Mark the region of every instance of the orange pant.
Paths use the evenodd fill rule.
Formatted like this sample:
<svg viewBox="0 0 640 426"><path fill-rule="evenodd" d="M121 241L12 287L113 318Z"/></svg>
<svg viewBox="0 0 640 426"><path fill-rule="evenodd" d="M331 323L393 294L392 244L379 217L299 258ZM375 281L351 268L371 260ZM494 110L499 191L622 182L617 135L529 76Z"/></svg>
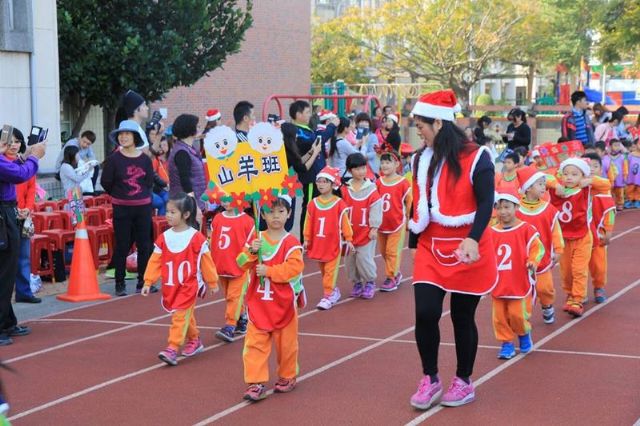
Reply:
<svg viewBox="0 0 640 426"><path fill-rule="evenodd" d="M386 274L387 278L394 278L398 274L401 261L401 255L404 244L405 234L404 225L401 229L393 233L378 233L378 243L380 251L385 263Z"/></svg>
<svg viewBox="0 0 640 426"><path fill-rule="evenodd" d="M564 252L561 256L560 261L560 270L563 289L568 297L573 300L581 303L587 294L587 289L588 269L592 251L592 234L590 232L583 238L574 240L566 239Z"/></svg>
<svg viewBox="0 0 640 426"><path fill-rule="evenodd" d="M604 288L606 284L607 272L607 246L594 246L592 252L589 264L589 269L592 279L593 286L595 289Z"/></svg>
<svg viewBox="0 0 640 426"><path fill-rule="evenodd" d="M553 304L555 300L555 290L553 281L552 270L550 269L545 272L537 275L536 290L537 299L540 301L541 305L548 306Z"/></svg>
<svg viewBox="0 0 640 426"><path fill-rule="evenodd" d="M197 339L199 336L199 332L197 328L194 312L195 306L195 302L191 307L184 310L178 310L172 313L172 320L169 332L168 346L176 351L185 343L185 337L189 340Z"/></svg>
<svg viewBox="0 0 640 426"><path fill-rule="evenodd" d="M626 189L628 201L640 201L640 186L638 185L627 185Z"/></svg>
<svg viewBox="0 0 640 426"><path fill-rule="evenodd" d="M248 284L248 273L241 276L232 278L228 277L219 277L219 284L223 291L226 299L225 320L225 324L235 327L239 317L243 310L244 299Z"/></svg>
<svg viewBox="0 0 640 426"><path fill-rule="evenodd" d="M329 296L333 291L336 285L339 269L339 265L341 258L340 254L338 257L328 262L318 262L319 266L322 277L322 281L324 293L324 296Z"/></svg>
<svg viewBox="0 0 640 426"><path fill-rule="evenodd" d="M531 326L529 320L530 316L527 309L527 301L530 297L515 299L493 298L493 304L492 315L494 331L497 340L501 342L510 342L517 336L525 335L531 331Z"/></svg>
<svg viewBox="0 0 640 426"><path fill-rule="evenodd" d="M258 383L266 383L269 379L269 359L273 340L276 347L279 377L287 379L295 378L299 374L298 360L298 318L296 313L290 323L282 329L269 332L258 329L250 321L245 339L243 354L244 372L245 382L249 384Z"/></svg>
<svg viewBox="0 0 640 426"><path fill-rule="evenodd" d="M616 187L612 188L612 194L615 200L615 202L616 206L621 207L623 206L625 199L624 195L625 189L625 187Z"/></svg>

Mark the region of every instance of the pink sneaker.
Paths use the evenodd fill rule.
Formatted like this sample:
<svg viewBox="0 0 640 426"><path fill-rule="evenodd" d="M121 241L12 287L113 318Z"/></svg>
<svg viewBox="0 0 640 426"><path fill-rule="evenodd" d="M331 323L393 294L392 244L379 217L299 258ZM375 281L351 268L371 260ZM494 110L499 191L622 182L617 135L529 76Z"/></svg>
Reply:
<svg viewBox="0 0 640 426"><path fill-rule="evenodd" d="M350 295L353 298L357 298L361 297L364 289L364 285L362 283L358 282L359 283L354 283L353 288Z"/></svg>
<svg viewBox="0 0 640 426"><path fill-rule="evenodd" d="M395 291L398 287L397 283L396 283L395 279L390 278L386 278L380 288L380 291L384 292L388 292Z"/></svg>
<svg viewBox="0 0 640 426"><path fill-rule="evenodd" d="M198 339L189 340L184 346L182 351L182 355L186 357L194 356L195 355L202 351L204 348L200 338L196 338Z"/></svg>
<svg viewBox="0 0 640 426"><path fill-rule="evenodd" d="M158 357L163 361L169 365L174 366L178 365L177 364L177 351L170 347L168 347L162 351L158 354Z"/></svg>
<svg viewBox="0 0 640 426"><path fill-rule="evenodd" d="M420 381L416 393L411 398L410 402L413 407L422 410L426 410L430 408L442 394L442 385L440 381L432 384L429 376L425 375Z"/></svg>
<svg viewBox="0 0 640 426"><path fill-rule="evenodd" d="M376 286L374 282L367 282L365 285L364 289L361 296L362 299L370 299L374 298L376 289Z"/></svg>
<svg viewBox="0 0 640 426"><path fill-rule="evenodd" d="M441 405L451 407L457 407L472 402L475 398L474 387L472 383L467 384L466 382L458 377L455 377L450 387L441 400Z"/></svg>

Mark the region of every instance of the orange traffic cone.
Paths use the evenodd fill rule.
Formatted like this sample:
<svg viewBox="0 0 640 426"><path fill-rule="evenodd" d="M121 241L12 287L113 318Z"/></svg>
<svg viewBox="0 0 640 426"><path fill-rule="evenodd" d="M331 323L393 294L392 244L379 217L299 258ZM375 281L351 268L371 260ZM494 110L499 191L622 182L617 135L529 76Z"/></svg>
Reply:
<svg viewBox="0 0 640 426"><path fill-rule="evenodd" d="M77 225L74 244L74 248L68 285L67 293L56 296L60 300L71 302L76 302L100 300L110 299L111 295L101 293L98 284L97 273L94 267L94 261L85 222L81 220Z"/></svg>

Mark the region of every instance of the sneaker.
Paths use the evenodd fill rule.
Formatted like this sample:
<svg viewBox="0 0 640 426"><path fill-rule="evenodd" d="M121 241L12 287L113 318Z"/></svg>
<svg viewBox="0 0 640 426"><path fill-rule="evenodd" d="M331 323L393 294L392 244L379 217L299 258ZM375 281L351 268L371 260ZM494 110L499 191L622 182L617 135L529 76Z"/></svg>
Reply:
<svg viewBox="0 0 640 426"><path fill-rule="evenodd" d="M119 283L121 284L116 283L115 290L115 294L118 298L119 297L127 296L126 285L123 283Z"/></svg>
<svg viewBox="0 0 640 426"><path fill-rule="evenodd" d="M530 332L526 334L521 336L518 336L519 341L520 351L521 354L525 354L529 353L532 349L533 344Z"/></svg>
<svg viewBox="0 0 640 426"><path fill-rule="evenodd" d="M335 287L331 294L328 296L328 300L334 305L339 301L341 297L341 293L339 288L337 287Z"/></svg>
<svg viewBox="0 0 640 426"><path fill-rule="evenodd" d="M236 327L228 325L225 325L224 327L216 332L215 336L219 339L229 343L234 341L234 336L236 328Z"/></svg>
<svg viewBox="0 0 640 426"><path fill-rule="evenodd" d="M516 354L514 345L510 342L503 342L502 346L498 354L497 358L507 360L513 358Z"/></svg>
<svg viewBox="0 0 640 426"><path fill-rule="evenodd" d="M246 400L256 402L266 398L266 387L262 384L251 384L247 389L242 399Z"/></svg>
<svg viewBox="0 0 640 426"><path fill-rule="evenodd" d="M158 357L163 361L169 365L174 366L178 365L177 364L177 351L169 347L167 347L167 348L160 352L159 351Z"/></svg>
<svg viewBox="0 0 640 426"><path fill-rule="evenodd" d="M204 347L200 338L198 338L187 341L182 350L182 355L186 357L190 357L195 355L201 352L204 348Z"/></svg>
<svg viewBox="0 0 640 426"><path fill-rule="evenodd" d="M357 298L361 297L363 293L364 287L362 283L355 283L351 292L350 296L353 298Z"/></svg>
<svg viewBox="0 0 640 426"><path fill-rule="evenodd" d="M29 335L31 332L31 328L27 326L20 325L16 325L12 327L3 331L2 333L7 335L10 337L16 337Z"/></svg>
<svg viewBox="0 0 640 426"><path fill-rule="evenodd" d="M361 298L366 299L372 299L375 295L376 286L374 282L367 282L362 293Z"/></svg>
<svg viewBox="0 0 640 426"><path fill-rule="evenodd" d="M569 308L567 312L574 317L580 317L584 314L584 309L582 305L578 302L573 302Z"/></svg>
<svg viewBox="0 0 640 426"><path fill-rule="evenodd" d="M630 209L634 207L634 203L630 202L632 201L627 201L625 202L624 203L623 208L626 209Z"/></svg>
<svg viewBox="0 0 640 426"><path fill-rule="evenodd" d="M13 343L13 341L9 336L9 335L3 332L1 333L0 334L0 346L7 346Z"/></svg>
<svg viewBox="0 0 640 426"><path fill-rule="evenodd" d="M10 407L8 403L1 394L0 396L0 415L5 416L8 412Z"/></svg>
<svg viewBox="0 0 640 426"><path fill-rule="evenodd" d="M606 293L604 288L598 288L594 290L594 297L595 303L600 304L606 302L607 298Z"/></svg>
<svg viewBox="0 0 640 426"><path fill-rule="evenodd" d="M402 273L398 272L394 278L396 282L397 287L398 286L400 285L403 278L403 277Z"/></svg>
<svg viewBox="0 0 640 426"><path fill-rule="evenodd" d="M277 382L274 387L274 392L279 393L286 393L291 391L295 388L296 384L296 379L294 378L290 379L280 378Z"/></svg>
<svg viewBox="0 0 640 426"><path fill-rule="evenodd" d="M320 310L327 310L331 308L332 306L332 304L328 297L323 297L319 302L316 307Z"/></svg>
<svg viewBox="0 0 640 426"><path fill-rule="evenodd" d="M543 320L545 324L553 324L555 321L555 313L554 309L552 305L550 305L546 307L542 306L542 312Z"/></svg>
<svg viewBox="0 0 640 426"><path fill-rule="evenodd" d="M432 383L429 375L425 375L420 381L416 392L412 396L409 403L415 408L422 410L428 410L441 396L443 391L441 382L439 381Z"/></svg>
<svg viewBox="0 0 640 426"><path fill-rule="evenodd" d="M634 204L634 208L636 208L640 209L640 199L639 201L635 201Z"/></svg>
<svg viewBox="0 0 640 426"><path fill-rule="evenodd" d="M236 325L234 332L235 335L242 335L246 334L247 330L248 322L247 316L246 314L242 314L239 318Z"/></svg>
<svg viewBox="0 0 640 426"><path fill-rule="evenodd" d="M563 311L568 313L570 308L573 303L573 299L571 296L567 296L567 298L565 303L563 306Z"/></svg>
<svg viewBox="0 0 640 426"><path fill-rule="evenodd" d="M475 397L474 387L472 383L467 384L465 381L458 377L455 377L451 385L448 390L442 398L441 405L451 407L461 406L474 401Z"/></svg>
<svg viewBox="0 0 640 426"><path fill-rule="evenodd" d="M385 292L390 292L395 291L398 287L397 281L393 278L386 278L380 288L380 291Z"/></svg>

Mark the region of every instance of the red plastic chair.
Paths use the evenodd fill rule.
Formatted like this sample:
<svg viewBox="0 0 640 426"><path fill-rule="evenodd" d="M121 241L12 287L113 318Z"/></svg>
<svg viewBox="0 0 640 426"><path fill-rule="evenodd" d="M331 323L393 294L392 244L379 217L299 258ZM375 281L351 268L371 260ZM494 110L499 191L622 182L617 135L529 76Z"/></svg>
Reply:
<svg viewBox="0 0 640 426"><path fill-rule="evenodd" d="M52 242L49 236L42 234L34 234L31 238L31 246L30 250L31 258L31 271L34 275L47 276L52 277L52 280L55 280L52 246ZM47 255L47 265L43 267L42 262L41 253L44 249Z"/></svg>
<svg viewBox="0 0 640 426"><path fill-rule="evenodd" d="M85 207L89 208L90 207L94 207L95 205L95 198L92 196L84 196L83 199Z"/></svg>
<svg viewBox="0 0 640 426"><path fill-rule="evenodd" d="M165 217L161 216L153 216L152 218L153 236L153 241L154 243L157 238L161 234L170 227Z"/></svg>
<svg viewBox="0 0 640 426"><path fill-rule="evenodd" d="M65 254L67 249L68 243L73 244L75 240L75 231L71 230L61 229L55 229L51 230L43 230L41 234L48 236L52 244L53 250L59 250L62 252L65 266L70 266L70 259L67 263Z"/></svg>
<svg viewBox="0 0 640 426"><path fill-rule="evenodd" d="M64 229L64 220L59 211L57 212L36 212L32 214L32 219L34 223L34 228L36 233L41 233L42 230L60 229Z"/></svg>
<svg viewBox="0 0 640 426"><path fill-rule="evenodd" d="M92 248L92 252L96 269L100 266L109 264L113 255L114 249L114 244L113 227L106 225L100 226L87 226L87 230L90 243ZM106 245L107 252L102 254L100 253L100 249L103 244Z"/></svg>

